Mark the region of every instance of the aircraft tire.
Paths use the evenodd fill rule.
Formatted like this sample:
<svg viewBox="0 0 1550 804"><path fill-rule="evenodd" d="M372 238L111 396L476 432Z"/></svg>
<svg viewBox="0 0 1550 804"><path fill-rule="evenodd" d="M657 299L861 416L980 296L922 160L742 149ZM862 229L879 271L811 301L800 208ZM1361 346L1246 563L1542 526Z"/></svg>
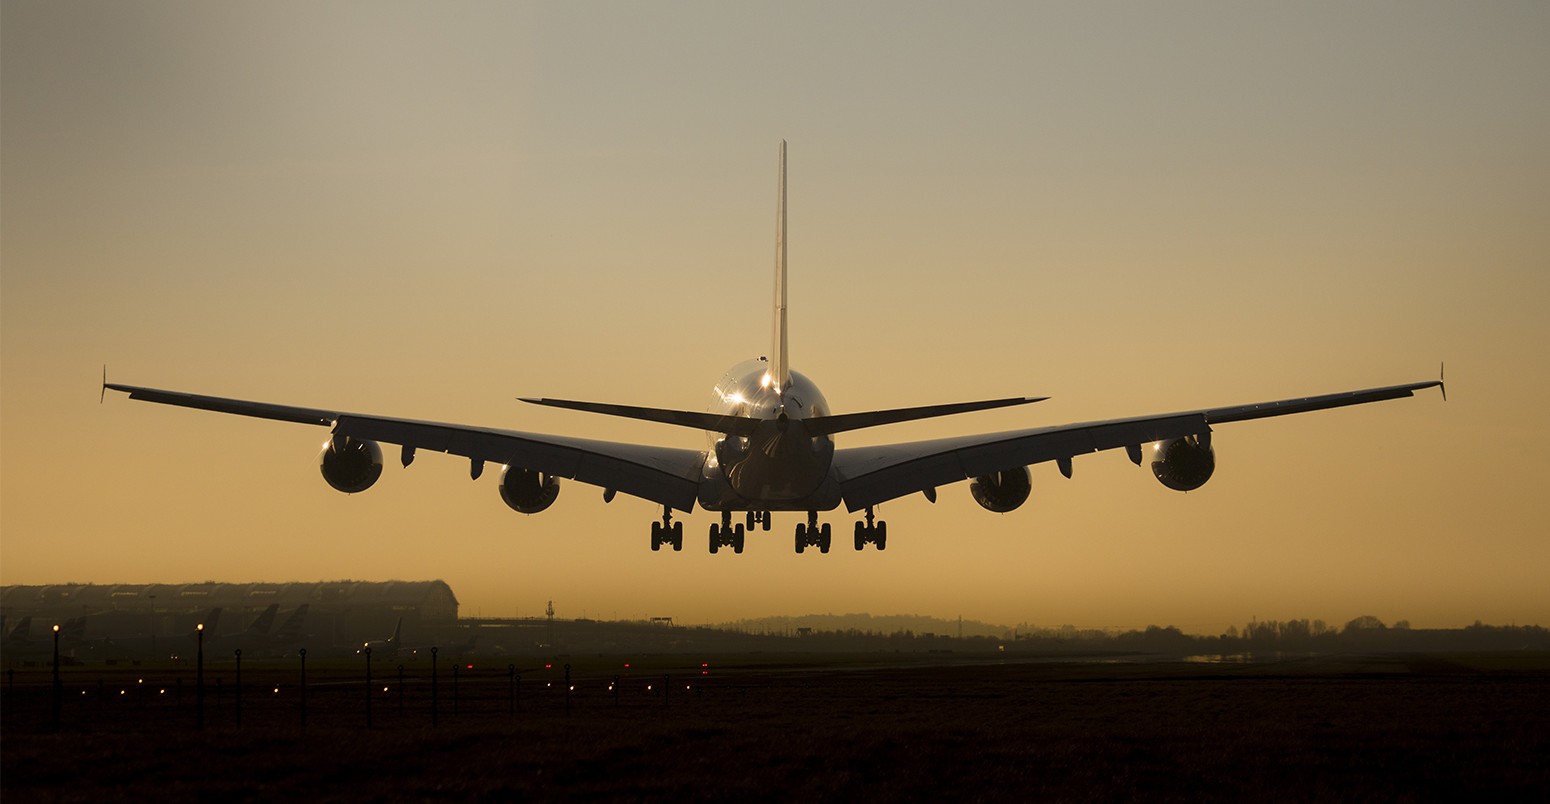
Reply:
<svg viewBox="0 0 1550 804"><path fill-rule="evenodd" d="M877 521L875 533L876 537L875 542L879 551L885 550L887 535L886 523L882 521Z"/></svg>
<svg viewBox="0 0 1550 804"><path fill-rule="evenodd" d="M743 525L739 525L735 527L733 534L733 548L735 554L742 554L745 544L745 529Z"/></svg>
<svg viewBox="0 0 1550 804"><path fill-rule="evenodd" d="M819 541L820 553L828 554L831 544L831 529L829 523L824 523L821 527Z"/></svg>
<svg viewBox="0 0 1550 804"><path fill-rule="evenodd" d="M675 522L672 526L672 538L673 548L675 552L682 550L683 532L683 522Z"/></svg>

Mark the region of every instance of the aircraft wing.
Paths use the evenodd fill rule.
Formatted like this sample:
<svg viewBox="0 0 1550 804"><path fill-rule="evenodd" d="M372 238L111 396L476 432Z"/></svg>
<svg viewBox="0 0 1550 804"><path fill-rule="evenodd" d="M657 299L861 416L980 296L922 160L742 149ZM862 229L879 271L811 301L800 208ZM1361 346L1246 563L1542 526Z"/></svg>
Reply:
<svg viewBox="0 0 1550 804"><path fill-rule="evenodd" d="M598 486L689 512L695 504L703 454L695 450L601 441L435 422L427 422L207 396L117 384L104 384L105 388L126 393L133 399L253 417L333 427L334 434L403 446L406 458L421 449L463 456L480 465L487 462L519 467Z"/></svg>
<svg viewBox="0 0 1550 804"><path fill-rule="evenodd" d="M846 507L850 512L943 485L1050 460L1068 460L1077 455L1123 447L1127 448L1133 461L1140 463L1140 444L1209 433L1213 424L1284 415L1412 396L1415 391L1443 385L1440 380L1318 396L1159 415L1035 428L1026 430L836 450L834 458Z"/></svg>

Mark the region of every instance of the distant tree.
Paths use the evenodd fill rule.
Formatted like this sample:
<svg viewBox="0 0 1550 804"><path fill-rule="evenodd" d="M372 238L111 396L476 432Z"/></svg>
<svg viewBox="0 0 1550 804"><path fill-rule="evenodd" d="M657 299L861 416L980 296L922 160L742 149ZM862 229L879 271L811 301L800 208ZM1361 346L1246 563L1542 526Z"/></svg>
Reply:
<svg viewBox="0 0 1550 804"><path fill-rule="evenodd" d="M1406 619L1402 619L1395 622L1392 627L1397 630L1410 630L1411 626L1410 622Z"/></svg>
<svg viewBox="0 0 1550 804"><path fill-rule="evenodd" d="M1365 615L1356 618L1348 622L1344 627L1344 632L1372 631L1377 630L1377 631L1386 630L1386 626L1381 620L1374 616L1369 615Z"/></svg>

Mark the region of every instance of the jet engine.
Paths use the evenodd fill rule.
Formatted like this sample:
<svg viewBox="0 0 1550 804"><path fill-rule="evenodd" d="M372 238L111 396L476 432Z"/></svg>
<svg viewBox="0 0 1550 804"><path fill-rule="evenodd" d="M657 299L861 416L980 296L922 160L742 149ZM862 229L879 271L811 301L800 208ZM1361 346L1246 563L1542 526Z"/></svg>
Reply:
<svg viewBox="0 0 1550 804"><path fill-rule="evenodd" d="M975 478L971 484L970 490L977 503L987 510L998 513L1005 513L1017 509L1028 499L1031 488L1031 476L1026 466Z"/></svg>
<svg viewBox="0 0 1550 804"><path fill-rule="evenodd" d="M1159 442L1150 468L1158 481L1168 488L1179 491L1192 491L1204 485L1214 472L1215 463L1213 450L1208 437L1191 436Z"/></svg>
<svg viewBox="0 0 1550 804"><path fill-rule="evenodd" d="M336 436L324 446L319 458L321 473L330 486L341 492L349 494L361 492L372 486L379 478L383 469L382 453L377 442Z"/></svg>
<svg viewBox="0 0 1550 804"><path fill-rule="evenodd" d="M506 504L515 511L526 514L534 514L544 510L551 506L558 496L560 488L559 478L512 466L508 466L503 470L499 487L501 497Z"/></svg>

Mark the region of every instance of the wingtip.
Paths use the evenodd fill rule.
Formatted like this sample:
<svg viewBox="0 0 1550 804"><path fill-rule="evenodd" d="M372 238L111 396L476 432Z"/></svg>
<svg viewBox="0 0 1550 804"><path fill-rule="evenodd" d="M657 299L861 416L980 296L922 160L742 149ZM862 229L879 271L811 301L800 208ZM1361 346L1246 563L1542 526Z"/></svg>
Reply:
<svg viewBox="0 0 1550 804"><path fill-rule="evenodd" d="M104 363L102 367L102 382L100 390L99 403L100 405L105 403L105 395L108 385L106 375L106 364Z"/></svg>
<svg viewBox="0 0 1550 804"><path fill-rule="evenodd" d="M1443 401L1447 402L1447 397L1445 379L1445 362L1440 362L1439 367L1439 379L1438 383L1441 393Z"/></svg>

